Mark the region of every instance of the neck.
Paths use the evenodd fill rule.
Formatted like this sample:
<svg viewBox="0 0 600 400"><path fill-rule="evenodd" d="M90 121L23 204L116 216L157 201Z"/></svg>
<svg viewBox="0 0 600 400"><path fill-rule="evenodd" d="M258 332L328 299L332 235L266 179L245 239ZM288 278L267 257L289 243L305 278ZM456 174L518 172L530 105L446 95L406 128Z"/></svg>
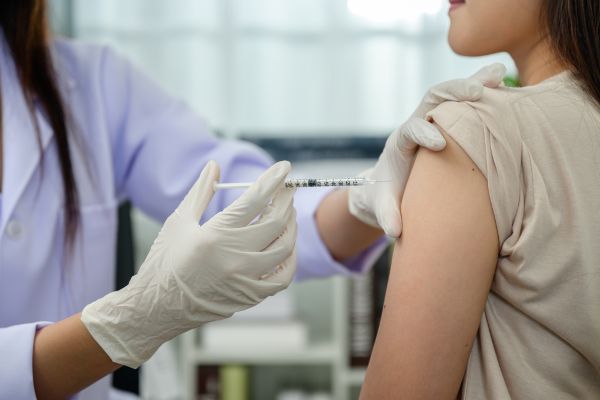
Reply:
<svg viewBox="0 0 600 400"><path fill-rule="evenodd" d="M545 36L538 39L533 43L521 47L510 53L516 65L519 72L519 79L522 86L528 86L537 84L567 69L567 67L556 55L552 48L549 38Z"/></svg>

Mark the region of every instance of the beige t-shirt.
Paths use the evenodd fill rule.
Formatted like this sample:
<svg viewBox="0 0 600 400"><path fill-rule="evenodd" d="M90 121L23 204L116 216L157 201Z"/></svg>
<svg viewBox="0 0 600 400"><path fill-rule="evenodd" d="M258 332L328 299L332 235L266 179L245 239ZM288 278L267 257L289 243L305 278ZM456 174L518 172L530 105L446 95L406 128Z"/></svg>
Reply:
<svg viewBox="0 0 600 400"><path fill-rule="evenodd" d="M486 89L480 102L445 102L429 115L461 146L486 176L501 245L495 276L469 360L462 387L462 399L600 399L600 110L583 91L569 72L564 72L535 86L523 88Z"/></svg>

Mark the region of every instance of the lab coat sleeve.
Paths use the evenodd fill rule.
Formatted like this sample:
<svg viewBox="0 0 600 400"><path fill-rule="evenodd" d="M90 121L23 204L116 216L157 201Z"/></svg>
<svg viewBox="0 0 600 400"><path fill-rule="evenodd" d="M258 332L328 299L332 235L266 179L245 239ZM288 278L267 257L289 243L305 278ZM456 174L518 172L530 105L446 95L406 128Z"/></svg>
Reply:
<svg viewBox="0 0 600 400"><path fill-rule="evenodd" d="M104 55L103 78L104 96L114 155L116 191L121 198L129 198L141 210L160 220L165 219L177 205L209 160L215 160L221 168L221 182L254 181L273 161L263 150L252 144L236 140L221 139L212 134L206 123L182 102L174 99L144 75L110 50L106 50ZM318 277L364 271L384 249L384 239L362 254L344 265L333 260L320 238L315 223L314 214L325 192L299 191L295 204L298 211L299 234L298 239L298 277ZM232 202L242 192L231 190L217 191L203 218L209 218Z"/></svg>
<svg viewBox="0 0 600 400"><path fill-rule="evenodd" d="M252 180L256 175L255 171L261 171L273 163L267 153L252 144L240 141L217 138L210 130L207 124L183 102L175 99L144 74L110 49L104 48L101 71L101 89L108 128L111 138L115 179L115 191L119 199L129 199L140 209L161 222L173 211L209 160L215 160L221 168L221 181ZM239 193L228 191L218 191L204 216L210 217L231 202Z"/></svg>
<svg viewBox="0 0 600 400"><path fill-rule="evenodd" d="M0 328L0 359L3 361L0 364L0 399L25 400L36 399L33 381L33 371L32 367L33 347L34 339L36 331L49 324L45 322L37 322Z"/></svg>
<svg viewBox="0 0 600 400"><path fill-rule="evenodd" d="M325 196L330 193L332 189L314 189L306 190L298 189L294 202L297 210L298 233L297 252L298 262L297 281L308 278L325 277L336 275L348 275L364 273L369 270L388 245L388 240L383 236L366 250L356 256L341 263L333 259L330 253L322 241L316 225L315 214L320 203Z"/></svg>

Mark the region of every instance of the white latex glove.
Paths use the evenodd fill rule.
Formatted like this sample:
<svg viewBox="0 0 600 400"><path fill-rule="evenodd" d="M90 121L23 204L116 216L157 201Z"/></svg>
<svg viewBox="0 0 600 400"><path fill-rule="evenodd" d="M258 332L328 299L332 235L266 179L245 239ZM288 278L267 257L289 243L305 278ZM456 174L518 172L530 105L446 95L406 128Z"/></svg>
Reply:
<svg viewBox="0 0 600 400"><path fill-rule="evenodd" d="M374 167L361 173L361 176L374 180L389 180L390 182L351 188L349 194L349 211L361 221L372 226L382 228L388 236L399 237L402 230L400 211L400 204L404 190L415 156L418 145L437 151L444 149L447 144L440 132L431 124L423 120L426 114L445 101L476 101L482 96L484 87L499 87L506 72L506 67L497 63L483 68L469 78L445 82L431 88L424 97L421 103L408 121L390 135L380 156Z"/></svg>
<svg viewBox="0 0 600 400"><path fill-rule="evenodd" d="M219 180L219 167L212 160L204 169L199 178L173 214L165 222L141 268L125 288L109 294L84 308L81 319L93 337L115 363L136 368L150 357L162 343L186 331L208 322L229 317L234 313L248 308L289 286L295 272L296 214L292 204L294 191L283 187L283 182L291 168L289 162L279 162L269 169L239 198L223 211L202 225L198 223L214 193L214 184Z"/></svg>

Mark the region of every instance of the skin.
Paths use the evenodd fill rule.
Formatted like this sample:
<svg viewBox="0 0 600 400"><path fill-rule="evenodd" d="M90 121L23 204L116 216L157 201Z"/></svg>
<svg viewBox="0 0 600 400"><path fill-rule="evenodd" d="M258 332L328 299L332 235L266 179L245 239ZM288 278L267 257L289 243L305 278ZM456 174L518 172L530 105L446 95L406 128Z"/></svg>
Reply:
<svg viewBox="0 0 600 400"><path fill-rule="evenodd" d="M420 149L408 182L401 207L403 219L403 233L395 248L382 318L376 342L360 399L395 399L400 392L403 399L454 399L458 393L474 337L477 331L497 261L498 241L493 213L490 202L485 178L471 160L453 140L446 136L447 146L440 154Z"/></svg>
<svg viewBox="0 0 600 400"><path fill-rule="evenodd" d="M80 320L80 313L68 318L38 331L34 340L33 359L34 385L37 398L41 400L65 399L76 393L119 368L119 364L113 363L105 352L94 340Z"/></svg>
<svg viewBox="0 0 600 400"><path fill-rule="evenodd" d="M448 40L451 48L458 54L466 56L478 56L504 52L508 52L515 62L519 71L520 82L524 86L533 85L564 70L565 66L561 63L553 52L547 31L541 17L545 0L530 0L526 1L514 0L493 1L485 0L468 0L464 4L449 13L451 25L448 34Z"/></svg>
<svg viewBox="0 0 600 400"><path fill-rule="evenodd" d="M395 248L383 315L360 399L397 399L401 392L401 399L455 399L459 392L471 349L482 315L489 290L495 271L499 246L494 217L490 202L486 179L466 154L450 137L446 136L447 148L437 154L425 149L419 149L401 204L403 233ZM566 69L555 56L540 21L541 1L504 0L500 2L484 0L469 0L450 14L451 24L449 35L450 46L459 54L475 56L507 51L511 55L519 69L522 84L529 85L538 83Z"/></svg>

